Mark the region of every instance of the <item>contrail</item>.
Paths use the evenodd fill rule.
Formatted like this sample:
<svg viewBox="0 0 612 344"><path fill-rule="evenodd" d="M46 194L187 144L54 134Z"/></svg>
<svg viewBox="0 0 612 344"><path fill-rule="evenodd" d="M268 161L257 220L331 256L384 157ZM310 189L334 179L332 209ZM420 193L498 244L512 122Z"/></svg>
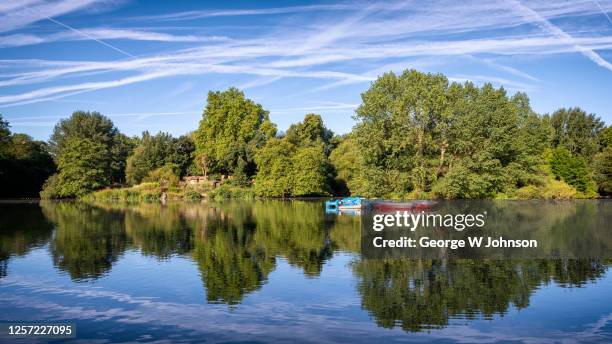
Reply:
<svg viewBox="0 0 612 344"><path fill-rule="evenodd" d="M515 9L519 10L524 17L540 24L541 27L545 29L554 36L560 38L568 43L572 46L579 52L598 65L612 71L612 64L603 58L596 52L593 49L577 44L574 38L542 16L534 10L524 5L519 0L511 1L515 6Z"/></svg>
<svg viewBox="0 0 612 344"><path fill-rule="evenodd" d="M123 54L131 58L135 58L135 56L123 50L103 41L92 36L88 34L70 26L60 22L50 17L46 16L45 15L46 19L47 19L57 24L75 32L87 38L95 41L103 45Z"/></svg>
<svg viewBox="0 0 612 344"><path fill-rule="evenodd" d="M610 23L612 23L612 20L605 10L603 9L598 0L594 0L594 1L601 11L603 15L607 18Z"/></svg>

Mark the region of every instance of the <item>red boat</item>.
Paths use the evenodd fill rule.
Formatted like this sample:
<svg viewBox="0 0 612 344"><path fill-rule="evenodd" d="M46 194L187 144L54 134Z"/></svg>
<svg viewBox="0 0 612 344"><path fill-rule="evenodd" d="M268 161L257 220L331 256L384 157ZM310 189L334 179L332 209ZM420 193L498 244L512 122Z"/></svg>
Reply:
<svg viewBox="0 0 612 344"><path fill-rule="evenodd" d="M417 201L403 202L381 201L373 201L371 204L374 209L380 211L386 211L409 210L415 210L419 211L424 210L430 210L438 203L433 201Z"/></svg>

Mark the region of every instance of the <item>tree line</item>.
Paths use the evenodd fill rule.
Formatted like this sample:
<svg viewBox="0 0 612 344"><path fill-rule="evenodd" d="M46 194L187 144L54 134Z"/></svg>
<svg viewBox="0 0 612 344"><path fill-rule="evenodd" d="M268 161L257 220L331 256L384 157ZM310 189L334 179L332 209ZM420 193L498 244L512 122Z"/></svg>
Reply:
<svg viewBox="0 0 612 344"><path fill-rule="evenodd" d="M347 195L393 198L550 198L592 197L612 194L612 129L598 117L577 107L560 109L551 114L539 115L531 109L528 96L521 92L512 95L487 83L480 87L470 82L451 82L443 75L407 70L400 74L387 73L378 78L362 96L362 102L353 117L357 122L350 133L339 136L327 128L318 114L307 114L302 122L292 125L283 133L269 120L269 112L235 88L209 92L201 121L197 130L177 138L163 132L153 135L145 131L140 137L128 137L120 132L110 119L96 112L78 111L58 122L48 143L31 140L27 135L11 133L7 122L0 120L0 147L2 196L31 196L39 189L42 198L65 198L80 197L94 190L163 180L175 183L182 177L189 175L204 175L212 179L231 176L228 183L240 188L249 188L261 197L281 197Z"/></svg>

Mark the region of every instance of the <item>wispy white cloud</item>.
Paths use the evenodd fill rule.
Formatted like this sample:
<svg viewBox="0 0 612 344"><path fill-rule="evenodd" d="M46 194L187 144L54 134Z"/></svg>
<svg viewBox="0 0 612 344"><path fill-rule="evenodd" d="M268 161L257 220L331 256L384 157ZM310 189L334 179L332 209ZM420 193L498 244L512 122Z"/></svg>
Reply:
<svg viewBox="0 0 612 344"><path fill-rule="evenodd" d="M293 113L316 112L321 111L332 112L336 111L353 112L348 110L353 110L357 108L360 104L351 103L325 102L308 106L293 107L287 108L271 109L270 112L273 113Z"/></svg>
<svg viewBox="0 0 612 344"><path fill-rule="evenodd" d="M142 41L171 42L179 42L183 43L188 42L194 43L211 42L222 42L231 40L227 37L219 36L177 35L160 32L129 29L103 28L87 28L85 29L78 29L78 32L62 32L42 36L30 34L17 34L0 36L0 47L14 47L57 42L64 41L101 40L119 40Z"/></svg>
<svg viewBox="0 0 612 344"><path fill-rule="evenodd" d="M208 36L144 29L104 27L76 28L69 26L70 30L41 36L30 33L13 33L0 38L0 46L13 46L65 40L98 40L105 44L107 40L127 40L193 43L190 49L165 49L165 53L138 55L130 51L127 59L109 61L0 60L0 107L55 99L79 93L182 75L227 74L256 76L240 87L251 88L273 83L286 78L308 78L328 80L323 86L311 88L315 92L357 83L367 83L386 71L408 68L426 68L433 64L450 62L453 57L467 57L502 75L451 75L457 80L489 80L514 89L534 89L540 81L537 77L509 65L500 64L498 57L503 56L581 53L602 67L612 70L612 66L598 54L598 50L612 49L612 37L604 32L574 31L569 33L551 22L555 19L588 16L612 10L612 2L574 1L564 0L556 2L534 1L527 7L518 2L492 2L470 1L459 3L445 0L418 4L410 2L348 3L270 8L180 12L146 17L129 18L134 21L167 20L191 20L212 17L292 14L291 22L278 21L278 28L255 38ZM74 11L56 0L56 13ZM37 9L42 2L31 0L25 8ZM21 85L26 91L10 94L10 87ZM94 77L97 81L82 82L82 77ZM520 27L503 33L499 30ZM0 4L0 17L4 13Z"/></svg>
<svg viewBox="0 0 612 344"><path fill-rule="evenodd" d="M596 49L581 43L580 39L576 39L548 20L531 8L524 5L518 0L511 1L517 10L527 19L539 25L546 30L559 39L567 42L567 44L571 45L579 52L600 66L612 71L612 64L607 61L594 51Z"/></svg>
<svg viewBox="0 0 612 344"><path fill-rule="evenodd" d="M27 0L25 1L7 1L0 5L0 32L5 32L14 30L25 27L35 22L46 19L48 17L54 17L59 16L96 5L107 3L110 1L100 0L59 0L55 1L33 0Z"/></svg>
<svg viewBox="0 0 612 344"><path fill-rule="evenodd" d="M359 8L363 5L357 2L353 4L341 4L319 5L296 6L269 8L251 9L219 10L193 11L189 11L166 14L134 17L130 19L143 20L154 20L177 21L191 20L214 17L249 16L265 15L286 14L326 11L341 11Z"/></svg>
<svg viewBox="0 0 612 344"><path fill-rule="evenodd" d="M599 1L600 0L593 0L596 4L602 13L612 25L612 19L608 14L606 10L602 7Z"/></svg>

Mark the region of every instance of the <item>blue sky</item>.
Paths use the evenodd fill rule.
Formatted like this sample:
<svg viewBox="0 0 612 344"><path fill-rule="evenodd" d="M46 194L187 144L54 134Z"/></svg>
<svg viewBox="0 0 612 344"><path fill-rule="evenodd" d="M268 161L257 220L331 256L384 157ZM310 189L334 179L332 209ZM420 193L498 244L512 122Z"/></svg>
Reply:
<svg viewBox="0 0 612 344"><path fill-rule="evenodd" d="M578 106L603 118L607 124L612 123L612 0L562 1L457 1L311 2L267 1L263 2L92 0L23 0L0 2L0 113L10 121L13 132L25 132L38 139L47 139L58 119L66 117L76 110L96 110L110 117L121 131L129 135L139 135L143 130L166 131L178 136L197 128L208 91L235 86L269 110L272 119L282 131L309 112L321 113L328 127L338 133L349 132L354 123L351 117L360 100L360 95L376 77L387 71L401 71L407 68L444 73L453 81L471 80L479 84L488 81L511 92L527 91L536 112L551 112L560 107Z"/></svg>

